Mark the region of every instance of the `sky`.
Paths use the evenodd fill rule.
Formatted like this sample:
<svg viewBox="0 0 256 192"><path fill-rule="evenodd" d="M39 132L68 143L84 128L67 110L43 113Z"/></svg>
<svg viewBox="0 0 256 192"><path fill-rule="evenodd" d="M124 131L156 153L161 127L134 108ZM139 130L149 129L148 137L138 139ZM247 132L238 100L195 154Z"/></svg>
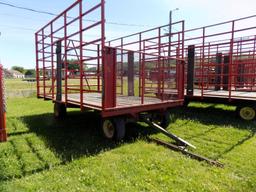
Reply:
<svg viewBox="0 0 256 192"><path fill-rule="evenodd" d="M108 40L126 35L144 30L148 28L156 27L161 25L168 24L169 20L169 11L179 7L178 11L173 12L173 21L185 20L186 29L194 28L248 16L256 14L256 0L168 0L106 0L106 21L109 22L135 24L140 26L125 26L106 24L106 36ZM35 46L34 33L39 29L55 17L44 14L35 13L6 6L0 4L0 61L6 69L15 66L21 66L25 68L35 68ZM58 14L76 0L0 0L0 3L9 3L15 5ZM94 0L83 0L93 2Z"/></svg>

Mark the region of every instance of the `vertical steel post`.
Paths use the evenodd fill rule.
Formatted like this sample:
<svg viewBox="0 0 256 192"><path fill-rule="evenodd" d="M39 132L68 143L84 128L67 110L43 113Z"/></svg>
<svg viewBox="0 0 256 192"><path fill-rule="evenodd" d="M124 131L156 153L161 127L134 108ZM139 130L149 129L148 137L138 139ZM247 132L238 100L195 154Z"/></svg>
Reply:
<svg viewBox="0 0 256 192"><path fill-rule="evenodd" d="M172 39L172 9L169 14L169 43L168 56L171 57L171 53Z"/></svg>
<svg viewBox="0 0 256 192"><path fill-rule="evenodd" d="M182 21L182 54L181 52L182 56L182 59L184 59L184 57L185 51L184 53L185 45L185 21Z"/></svg>
<svg viewBox="0 0 256 192"><path fill-rule="evenodd" d="M222 53L217 53L216 56L215 71L215 91L219 91L221 88L221 76L222 68L221 70L222 58Z"/></svg>
<svg viewBox="0 0 256 192"><path fill-rule="evenodd" d="M208 68L207 69L209 74L210 69L211 71L210 66L211 58L210 53L211 49L211 45L209 42L208 47L208 54L207 58L208 64ZM211 78L209 77L208 77L206 90L207 88L208 90L211 83ZM215 69L217 69L218 65L216 63ZM217 52L218 54L218 49Z"/></svg>
<svg viewBox="0 0 256 192"><path fill-rule="evenodd" d="M141 66L142 64L141 71L141 76L142 74L141 79L142 77L141 84L142 84L141 91L141 104L144 104L144 100L145 88L145 53L142 53L142 59Z"/></svg>
<svg viewBox="0 0 256 192"><path fill-rule="evenodd" d="M178 39L178 47L176 49L176 58L181 59L181 58L180 52L182 51L182 55L183 53L184 52L183 43L181 46L180 39L180 34L179 32ZM178 59L177 61L176 59L176 89L177 87L179 92L179 85L178 85L180 78L179 80L180 76L180 67L177 66L177 64L180 64ZM182 36L182 38L182 43L184 40ZM182 50L181 49L180 47L182 46ZM183 59L183 55L182 56L182 60ZM183 93L184 95L184 91L183 89Z"/></svg>
<svg viewBox="0 0 256 192"><path fill-rule="evenodd" d="M68 47L67 40L67 12L65 12L64 15L64 65L65 73L64 71L65 77L64 76L65 80L65 102L67 105L68 97L68 64L67 59L68 61L67 53L68 55L67 51Z"/></svg>
<svg viewBox="0 0 256 192"><path fill-rule="evenodd" d="M234 45L235 29L235 21L232 21L232 30L231 39L230 48L229 63L229 72L228 79L229 77L228 83L229 99L231 99L232 89L232 81L233 77L232 73L233 65L233 53Z"/></svg>
<svg viewBox="0 0 256 192"><path fill-rule="evenodd" d="M39 44L38 39L38 33L35 34L36 48L36 75L37 91L37 96L39 99L40 93L40 81L39 66L39 55L38 48L39 50L38 46L38 42Z"/></svg>
<svg viewBox="0 0 256 192"><path fill-rule="evenodd" d="M184 99L184 91L185 79L184 81L185 73L185 61L181 61L179 65L180 65L179 76L180 76L179 80L180 78L180 84L178 92L178 98L180 99Z"/></svg>
<svg viewBox="0 0 256 192"><path fill-rule="evenodd" d="M133 51L129 51L128 54L128 96L134 96L134 53Z"/></svg>
<svg viewBox="0 0 256 192"><path fill-rule="evenodd" d="M101 91L100 86L100 71L101 73L100 66L100 45L97 45L97 91L100 92Z"/></svg>
<svg viewBox="0 0 256 192"><path fill-rule="evenodd" d="M236 84L236 88L244 88L245 80L245 68L246 62L241 61L243 60L238 60L237 65L238 63L238 68L237 72L236 76L237 74L236 82L239 84Z"/></svg>
<svg viewBox="0 0 256 192"><path fill-rule="evenodd" d="M123 90L124 88L123 89L124 84L123 75L124 69L123 65L124 67L124 57L123 42L123 38L121 38L121 74L120 72L121 78L121 95L123 95ZM129 51L128 53L128 66L129 64ZM128 75L129 73L129 65L128 67ZM129 87L128 90L129 92ZM128 82L129 84L129 81Z"/></svg>
<svg viewBox="0 0 256 192"><path fill-rule="evenodd" d="M157 63L158 71L158 95L161 96L161 99L163 102L164 98L164 73L163 75L164 71L163 69L164 65L164 62L160 56L161 54L161 29L159 26L158 31L158 56L159 54L158 58L158 62L157 60L158 64Z"/></svg>
<svg viewBox="0 0 256 192"><path fill-rule="evenodd" d="M255 80L256 76L255 78L256 70L256 65L255 67L256 62L255 60L256 50L256 34L254 37L254 41L253 45L254 43L253 48L253 59L252 57L253 61L252 68L252 73L254 74L252 79L251 90L252 91L253 90L253 86L255 86L255 84L256 78Z"/></svg>
<svg viewBox="0 0 256 192"><path fill-rule="evenodd" d="M142 55L141 56L142 48L142 35L143 34L139 33L139 53L140 51L139 56L139 95L141 98L142 92L141 91L142 83L141 79L142 73L142 69L141 65Z"/></svg>
<svg viewBox="0 0 256 192"><path fill-rule="evenodd" d="M203 40L202 51L202 55L201 70L201 97L205 96L204 95L204 84L205 76L204 72L205 62L205 37L206 39L205 35L206 33L206 29L207 28L203 27Z"/></svg>
<svg viewBox="0 0 256 192"><path fill-rule="evenodd" d="M46 78L45 74L46 76L45 60L45 50L46 52L45 47L45 37L44 28L42 31L42 52L43 68L43 97L46 98Z"/></svg>
<svg viewBox="0 0 256 192"><path fill-rule="evenodd" d="M193 96L194 92L194 72L195 56L195 47L194 45L190 45L188 48L188 58L187 75L187 96Z"/></svg>
<svg viewBox="0 0 256 192"><path fill-rule="evenodd" d="M176 54L178 59L176 61L176 83L178 95L178 99L183 99L184 97L184 77L185 73L184 68L185 62L180 60L180 48L177 48L176 50Z"/></svg>
<svg viewBox="0 0 256 192"><path fill-rule="evenodd" d="M84 89L83 80L84 76L83 63L83 5L81 0L79 3L79 32L80 36L79 34L80 42L80 56L79 60L80 72L80 107L82 111L84 98Z"/></svg>
<svg viewBox="0 0 256 192"><path fill-rule="evenodd" d="M102 82L103 80L102 87L103 85L102 90L102 107L104 110L106 106L105 105L104 92L105 88L105 82L106 82L104 78L105 72L106 63L105 62L106 58L105 57L105 50L106 52L105 47L105 0L101 0L101 47L102 63L102 77L103 75Z"/></svg>
<svg viewBox="0 0 256 192"><path fill-rule="evenodd" d="M104 84L103 96L104 106L103 104L104 109L108 108L112 108L116 107L116 50L115 48L105 47L104 56L103 76L104 81L103 85Z"/></svg>
<svg viewBox="0 0 256 192"><path fill-rule="evenodd" d="M54 81L55 76L54 65L54 47L53 32L53 24L52 22L50 26L51 34L50 36L51 40L51 73L52 85L51 90L52 88L52 100L54 100L55 92L55 87L54 83L55 79Z"/></svg>
<svg viewBox="0 0 256 192"><path fill-rule="evenodd" d="M229 70L230 64L229 66L230 60L230 56L228 55L226 56L224 56L224 61L223 76L223 90L224 90L228 91L229 89L229 74L230 68Z"/></svg>
<svg viewBox="0 0 256 192"><path fill-rule="evenodd" d="M62 64L63 66L62 59L62 50L61 50L62 48L61 41L58 41L57 44L56 52L57 60L57 71L56 78L57 92L56 101L61 102L62 100Z"/></svg>

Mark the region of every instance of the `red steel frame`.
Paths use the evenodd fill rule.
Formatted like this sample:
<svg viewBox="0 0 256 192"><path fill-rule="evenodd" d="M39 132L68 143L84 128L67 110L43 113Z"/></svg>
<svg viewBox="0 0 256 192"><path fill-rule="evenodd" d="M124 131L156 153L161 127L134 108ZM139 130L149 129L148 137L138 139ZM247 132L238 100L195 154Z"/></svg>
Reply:
<svg viewBox="0 0 256 192"><path fill-rule="evenodd" d="M166 93L175 91L174 89L170 89L170 85L166 88L166 80L168 80L168 71L176 70L174 75L169 74L169 78L176 79L175 88L179 95L178 98L182 99L184 94L184 76L180 74L182 74L184 69L178 66L184 64L184 39L185 21L180 21L171 24L171 26L176 28L176 32L171 33L173 34L166 33L169 24L162 26L150 29L140 32L112 40L108 42L108 45L115 47L122 50L127 49L131 49L148 54L157 55L169 59L170 64L172 60L176 62L176 66L171 66L166 64L162 69L156 66L156 70L163 71L160 73L157 71L153 71L144 79L153 81L154 78L157 82L157 87L152 87L152 83L148 83L140 81L139 83L140 87L140 95L144 94L143 90L149 93L156 92L158 94L163 96ZM169 38L170 34L172 36L172 40L170 43ZM123 63L123 59L121 56L121 64ZM161 80L161 76L163 76L166 78ZM122 76L120 81L123 81ZM144 72L144 70L141 71Z"/></svg>
<svg viewBox="0 0 256 192"><path fill-rule="evenodd" d="M4 91L4 76L3 67L4 66L0 65L0 142L4 142L7 141L6 123L6 111Z"/></svg>
<svg viewBox="0 0 256 192"><path fill-rule="evenodd" d="M54 52L58 41L62 41L62 50L64 50L62 57L64 66L63 72L63 76L65 76L65 103L69 103L67 97L68 91L80 91L81 97L82 99L84 91L89 91L84 88L84 83L83 79L85 75L85 71L83 68L83 63L87 61L97 61L98 69L99 69L100 60L102 60L102 53L104 49L105 33L104 1L100 0L98 4L91 6L91 8L87 9L85 7L82 0L78 0L48 24L41 29L35 34L36 44L36 59L37 81L37 97L49 98L55 101L56 75L55 77L56 69L56 53ZM92 24L84 26L85 24L87 15L91 14L100 9L101 14L99 19ZM86 32L99 27L101 29L96 29L99 35L88 42L83 40ZM82 72L74 76L73 79L80 79L80 84L69 84L67 77L76 72ZM79 70L68 69L68 59L74 60L72 63L79 66ZM92 52L98 54L95 57L84 55L85 51ZM68 16L75 11L78 12L75 16ZM96 79L100 79L100 72L98 71ZM51 84L46 84L49 77L51 81ZM77 30L73 30L72 28L78 28ZM91 46L95 49L89 48L88 47ZM59 24L60 22L64 23ZM82 101L81 106L82 108Z"/></svg>
<svg viewBox="0 0 256 192"><path fill-rule="evenodd" d="M185 31L185 46L191 45L195 45L195 56L194 79L194 89L198 91L192 95L187 95L190 99L194 98L203 99L207 97L222 98L227 98L229 102L238 99L249 100L256 100L256 27L255 23L256 19L256 15L251 16L208 26ZM245 94L238 94L238 92L243 93ZM185 70L189 73L192 72Z"/></svg>
<svg viewBox="0 0 256 192"><path fill-rule="evenodd" d="M179 106L183 104L184 95L184 21L179 22L172 24L180 27L178 31L172 34L174 40L172 44L168 41L169 34L163 33L164 26L139 33L138 35L139 39L135 42L131 41L125 45L123 41L127 38L121 38L121 46L109 44L105 47L105 17L104 0L99 0L98 4L94 5L85 6L86 1L78 0L48 24L41 29L35 34L36 46L37 95L39 98L50 99L56 102L56 76L57 54L55 51L57 42L61 42L61 55L63 63L62 74L62 101L67 107L74 106L78 106L82 109L88 108L101 111L103 117L115 116L128 114L135 115L140 112L155 110L165 110L170 107ZM126 91L127 78L139 82L139 93L134 93L134 97L139 98L139 102L133 105L127 105L119 102L120 96L130 96ZM87 97L89 93L97 95L100 101L91 103ZM129 74L129 61L134 67L132 77L127 77L127 70ZM156 103L148 103L149 98L157 99ZM80 95L75 99L69 96L73 94ZM80 68L70 69L71 64ZM154 73L157 78L152 78ZM134 55L131 62L131 55ZM165 48L169 48L168 52Z"/></svg>

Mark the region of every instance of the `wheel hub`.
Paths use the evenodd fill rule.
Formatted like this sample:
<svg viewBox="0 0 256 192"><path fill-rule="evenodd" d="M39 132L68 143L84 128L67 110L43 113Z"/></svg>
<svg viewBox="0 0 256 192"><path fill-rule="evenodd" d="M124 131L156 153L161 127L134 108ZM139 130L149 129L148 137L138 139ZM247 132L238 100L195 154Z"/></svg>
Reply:
<svg viewBox="0 0 256 192"><path fill-rule="evenodd" d="M243 107L240 111L240 115L243 119L248 120L253 120L255 118L256 114L255 110L251 107Z"/></svg>
<svg viewBox="0 0 256 192"><path fill-rule="evenodd" d="M103 123L103 130L105 135L108 139L112 139L114 137L115 129L114 125L113 124L110 120L105 120Z"/></svg>

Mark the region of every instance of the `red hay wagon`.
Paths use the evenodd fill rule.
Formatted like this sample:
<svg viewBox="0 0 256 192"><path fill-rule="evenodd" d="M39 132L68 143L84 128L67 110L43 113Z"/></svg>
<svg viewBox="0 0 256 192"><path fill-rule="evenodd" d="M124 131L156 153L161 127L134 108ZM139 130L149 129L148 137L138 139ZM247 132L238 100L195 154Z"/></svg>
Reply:
<svg viewBox="0 0 256 192"><path fill-rule="evenodd" d="M251 16L217 24L185 31L185 46L189 48L185 50L187 54L186 58L187 62L186 68L187 78L185 81L187 83L186 88L186 102L193 101L198 101L229 104L237 106L238 113L243 119L248 120L255 119L256 115L256 24L256 15Z"/></svg>
<svg viewBox="0 0 256 192"><path fill-rule="evenodd" d="M103 120L102 126L104 133L107 138L122 139L125 133L125 121L130 118L138 120L141 113L145 113L155 116L161 116L161 122L163 126L167 125L169 117L167 110L170 108L183 105L184 97L184 23L183 21L172 24L180 28L172 36L175 41L175 50L170 49L169 36L163 29L163 27L156 28L136 34L137 41L126 41L126 38L119 39L117 44L114 44L117 40L107 43L105 41L105 19L104 0L92 1L86 1L78 0L35 34L36 44L36 63L37 85L37 97L54 101L54 114L57 118L65 116L67 108L77 107L83 110L94 110L100 112Z"/></svg>

